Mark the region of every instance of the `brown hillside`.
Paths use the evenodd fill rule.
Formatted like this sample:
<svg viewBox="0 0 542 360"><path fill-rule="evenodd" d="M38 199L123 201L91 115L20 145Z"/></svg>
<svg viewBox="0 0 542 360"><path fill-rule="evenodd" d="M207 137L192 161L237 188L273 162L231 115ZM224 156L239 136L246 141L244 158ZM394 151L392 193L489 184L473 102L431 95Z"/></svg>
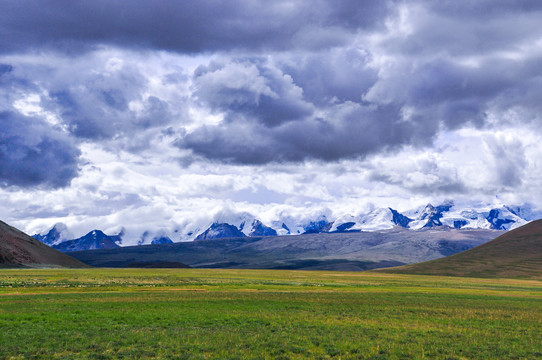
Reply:
<svg viewBox="0 0 542 360"><path fill-rule="evenodd" d="M510 231L484 244L471 249L448 257L421 263L379 270L380 271L397 273L475 277L509 277L542 278L542 220L536 220L516 229Z"/></svg>
<svg viewBox="0 0 542 360"><path fill-rule="evenodd" d="M58 251L40 242L15 228L8 225L0 220L0 267L54 266L69 267L88 267L87 265L72 257Z"/></svg>

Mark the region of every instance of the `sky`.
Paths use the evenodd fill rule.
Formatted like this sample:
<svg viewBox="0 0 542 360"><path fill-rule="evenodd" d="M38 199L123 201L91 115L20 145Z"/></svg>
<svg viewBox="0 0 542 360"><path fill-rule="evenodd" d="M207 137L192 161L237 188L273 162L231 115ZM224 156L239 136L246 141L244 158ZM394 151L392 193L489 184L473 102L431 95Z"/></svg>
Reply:
<svg viewBox="0 0 542 360"><path fill-rule="evenodd" d="M78 237L97 227L112 234L124 228L134 237L146 230L172 232L240 212L249 212L268 222L285 215L310 219L323 213L330 217L388 207L403 210L448 199L467 205L490 203L542 205L542 1L469 0L439 1L328 0L270 1L246 0L219 1L69 0L0 0L0 219L31 234L41 232L62 221Z"/></svg>

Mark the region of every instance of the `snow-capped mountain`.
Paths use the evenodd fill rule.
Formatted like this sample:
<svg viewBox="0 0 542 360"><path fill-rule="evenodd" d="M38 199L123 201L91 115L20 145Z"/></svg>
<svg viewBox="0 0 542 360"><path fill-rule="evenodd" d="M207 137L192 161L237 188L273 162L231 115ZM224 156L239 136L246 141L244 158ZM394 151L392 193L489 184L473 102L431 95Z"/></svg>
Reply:
<svg viewBox="0 0 542 360"><path fill-rule="evenodd" d="M431 204L428 204L424 207L416 210L413 215L413 221L409 223L409 228L414 229L418 229L432 227L441 226L444 224L440 221L443 217L443 213L448 212L452 206L451 204L441 205L435 207Z"/></svg>
<svg viewBox="0 0 542 360"><path fill-rule="evenodd" d="M256 219L252 221L251 230L248 236L277 236L277 231L270 227L265 225L259 220Z"/></svg>
<svg viewBox="0 0 542 360"><path fill-rule="evenodd" d="M316 233L329 232L333 224L333 221L329 221L326 216L322 216L317 219L313 221L310 221L302 226L303 228L303 233L307 234L312 233Z"/></svg>
<svg viewBox="0 0 542 360"><path fill-rule="evenodd" d="M288 235L293 235L307 233L324 232L328 232L333 222L328 220L326 215L319 215L312 219L304 217L300 219L294 216L288 215L280 218L280 221L275 221L269 224L266 224L254 215L247 212L236 213L231 211L223 211L214 215L211 222L198 231L194 231L194 234L201 234L212 228L216 229L216 224L227 224L235 227L246 236L265 236Z"/></svg>
<svg viewBox="0 0 542 360"><path fill-rule="evenodd" d="M110 236L105 234L99 230L94 230L83 236L77 239L65 241L58 244L51 246L60 251L65 252L89 250L102 249L114 248L119 246L122 242L122 233L116 235Z"/></svg>
<svg viewBox="0 0 542 360"><path fill-rule="evenodd" d="M173 243L173 242L165 230L160 230L159 232L153 233L149 231L145 231L141 236L141 237L138 242L138 245L145 245L149 244L153 245L158 244L164 244Z"/></svg>
<svg viewBox="0 0 542 360"><path fill-rule="evenodd" d="M230 224L224 223L213 223L206 231L196 237L194 240L201 240L223 238L246 237L246 235L242 232L235 226Z"/></svg>
<svg viewBox="0 0 542 360"><path fill-rule="evenodd" d="M523 225L542 216L527 206L511 206L490 204L471 207L456 206L452 200L434 206L430 204L414 209L401 212L390 207L377 209L369 212L352 213L336 216L329 211L325 211L302 214L280 213L267 222L248 212L220 211L208 219L202 219L184 226L176 225L170 229L163 228L159 230L145 231L134 240L122 242L123 232L114 236L103 235L119 246L133 245L160 244L173 242L230 237L292 235L328 232L366 232L386 230L398 227L414 230L442 226L460 229L484 229L509 230ZM49 230L33 237L47 244L70 251L111 246L108 242L91 242L88 238L90 233L78 239L68 241L70 233L64 224L59 223ZM266 218L270 218L267 213Z"/></svg>
<svg viewBox="0 0 542 360"><path fill-rule="evenodd" d="M36 239L47 245L51 246L56 245L62 242L74 238L70 232L67 227L64 223L56 223L52 228L45 232L41 234L36 234L32 236Z"/></svg>
<svg viewBox="0 0 542 360"><path fill-rule="evenodd" d="M464 228L476 228L502 230L509 230L523 225L532 219L522 218L517 214L521 212L521 207L512 208L504 205L496 208L487 207L476 209L457 209L451 200L435 206L431 204L402 213L392 208L380 208L365 214L348 214L340 216L333 220L329 220L324 214L313 220L303 223L290 218L280 219L267 226L250 214L239 215L234 223L223 222L219 228L216 224L211 225L202 235L206 238L217 237L225 237L223 233L234 234L233 229L224 225L231 225L246 236L289 235L308 233L337 232L366 231L377 231L391 229L397 226L415 230L440 226L446 226L459 229ZM251 220L252 226L245 226Z"/></svg>
<svg viewBox="0 0 542 360"><path fill-rule="evenodd" d="M526 217L526 218L521 217L508 206L502 206L497 208L490 208L483 210L464 210L459 213L463 220L468 222L467 224L461 227L470 228L483 228L503 230L511 230L523 225L535 218Z"/></svg>
<svg viewBox="0 0 542 360"><path fill-rule="evenodd" d="M154 237L151 241L151 245L162 244L169 244L174 242L170 239L170 238L166 236L161 236L163 237Z"/></svg>
<svg viewBox="0 0 542 360"><path fill-rule="evenodd" d="M333 222L330 232L362 231L375 231L391 229L395 226L407 227L412 220L391 208L381 208L370 212L367 214L361 214L356 216L352 215L345 215L338 218Z"/></svg>
<svg viewBox="0 0 542 360"><path fill-rule="evenodd" d="M516 228L525 224L535 218L522 218L514 211L509 207L504 205L497 207L463 208L456 208L452 201L435 207L429 204L422 210L418 208L414 213L415 219L408 228L415 229L438 226L447 226L457 228L479 228L484 229L507 230ZM521 209L519 206L515 208Z"/></svg>
<svg viewBox="0 0 542 360"><path fill-rule="evenodd" d="M237 213L232 211L224 211L216 213L212 219L212 223L207 225L206 229L208 230L211 228L218 229L216 224L227 224L233 226L245 236L250 236L250 234L253 230L254 225L257 220L255 216L247 212L241 212ZM227 227L222 227L222 229L226 231Z"/></svg>

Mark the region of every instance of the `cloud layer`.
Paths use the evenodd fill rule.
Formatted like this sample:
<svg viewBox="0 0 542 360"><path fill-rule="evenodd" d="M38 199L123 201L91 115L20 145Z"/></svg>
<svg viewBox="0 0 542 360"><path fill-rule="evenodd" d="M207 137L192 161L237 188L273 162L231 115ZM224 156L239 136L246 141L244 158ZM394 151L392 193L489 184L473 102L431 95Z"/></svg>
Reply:
<svg viewBox="0 0 542 360"><path fill-rule="evenodd" d="M540 166L536 146L542 138L542 102L542 5L536 1L435 2L431 1L221 1L176 2L112 1L43 1L38 8L34 2L0 0L0 193L24 204L14 218L68 219L73 223L100 205L104 212L92 215L115 226L116 222L137 222L148 213L161 214L159 223L181 222L199 209L241 208L270 214L282 208L324 207L336 212L357 203L361 207L417 204L435 198L495 199L518 202L534 197ZM60 205L47 215L46 204L32 205L30 200L45 189L55 189L47 199ZM78 195L87 198L79 208L69 205Z"/></svg>
<svg viewBox="0 0 542 360"><path fill-rule="evenodd" d="M353 0L330 1L296 1L281 0L271 2L244 0L225 2L214 0L191 2L164 1L151 4L144 0L124 1L43 1L39 7L32 1L24 0L14 3L8 0L0 2L0 17L2 40L0 48L10 52L47 47L64 51L84 51L101 44L159 49L185 53L227 50L250 50L257 51L270 50L287 51L293 47L310 48L326 47L343 43L344 36L361 29L370 29L382 22L388 9L386 3L381 1L365 1L361 4Z"/></svg>

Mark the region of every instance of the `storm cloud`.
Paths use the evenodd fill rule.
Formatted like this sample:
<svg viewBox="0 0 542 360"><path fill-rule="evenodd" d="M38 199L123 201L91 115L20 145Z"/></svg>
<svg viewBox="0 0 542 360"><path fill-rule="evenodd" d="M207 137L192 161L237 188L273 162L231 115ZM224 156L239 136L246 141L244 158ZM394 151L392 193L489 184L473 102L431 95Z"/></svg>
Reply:
<svg viewBox="0 0 542 360"><path fill-rule="evenodd" d="M61 52L63 63L29 61L19 80L41 93L41 107L57 115L67 132L77 139L95 142L140 138L140 145L132 145L132 151L144 149L151 140L148 129L168 127L180 135L173 143L179 150L188 150L198 158L242 164L263 164L271 162L298 162L313 159L325 161L359 158L408 146L430 147L440 131L471 127L482 128L508 122L515 116L501 117L502 113L535 113L529 121L538 123L539 75L542 70L542 50L538 44L541 33L538 21L541 8L536 2L479 2L468 6L420 1L375 2L283 1L269 3L248 1L227 2L207 1L192 3L162 2L153 5L141 2L43 2L38 9L33 2L21 1L16 4L1 1L3 52L24 53L35 50ZM187 91L173 100L149 89L157 82L141 68L126 59L136 48L142 61L156 50L213 58L187 72L166 75ZM129 50L107 58L103 46ZM193 112L213 114L218 121L207 121ZM13 67L5 65L2 72L11 72ZM30 90L20 85L22 93Z"/></svg>
<svg viewBox="0 0 542 360"><path fill-rule="evenodd" d="M378 0L359 2L351 0L333 1L300 1L294 2L285 0L268 2L247 0L229 1L206 0L193 2L163 1L150 3L144 0L124 1L60 1L48 0L38 3L28 0L17 1L1 0L0 6L0 49L4 52L12 52L34 50L46 47L71 52L87 51L95 46L103 44L134 47L161 49L187 53L235 49L268 50L287 50L293 47L305 47L314 48L337 45L344 42L346 36L358 30L378 26L383 20L388 9L387 3ZM328 30L332 33L335 28L342 28L335 37L327 36ZM316 39L311 33L320 35Z"/></svg>
<svg viewBox="0 0 542 360"><path fill-rule="evenodd" d="M268 127L274 127L290 121L300 120L312 114L314 110L312 104L303 100L303 89L294 84L291 76L284 73L278 68L266 65L265 60L253 59L247 59L224 64L213 63L208 66L202 66L196 69L194 76L194 96L214 110L221 111L226 114L226 123L238 121L242 118L247 122L258 122Z"/></svg>
<svg viewBox="0 0 542 360"><path fill-rule="evenodd" d="M52 128L38 119L26 117L6 111L0 113L0 165L0 186L4 187L8 186L25 187L40 185L53 188L67 186L78 173L78 160L80 152L71 139L61 132Z"/></svg>
<svg viewBox="0 0 542 360"><path fill-rule="evenodd" d="M355 103L346 103L334 107L330 112L329 117L294 121L269 129L257 120L245 121L202 127L188 134L176 143L180 148L189 148L197 154L210 159L246 164L262 164L270 162L299 162L312 159L327 161L334 161L344 158L354 158L359 156L390 149L413 141L419 136L425 140L426 130L405 122L395 122L399 116L398 109L391 106L380 108L365 107Z"/></svg>

